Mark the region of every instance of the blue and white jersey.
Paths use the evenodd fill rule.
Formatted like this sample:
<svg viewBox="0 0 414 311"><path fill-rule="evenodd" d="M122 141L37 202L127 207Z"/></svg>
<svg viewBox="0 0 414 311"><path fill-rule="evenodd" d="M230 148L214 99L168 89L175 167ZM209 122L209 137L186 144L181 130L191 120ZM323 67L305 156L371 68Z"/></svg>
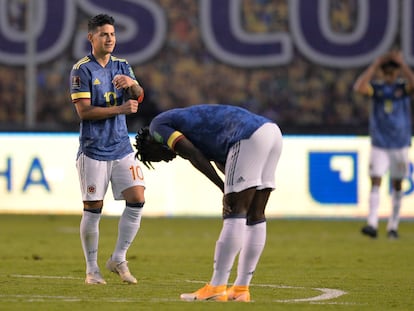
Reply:
<svg viewBox="0 0 414 311"><path fill-rule="evenodd" d="M411 109L410 98L406 89L406 84L402 79L393 84L386 84L382 82L372 82L372 104L370 118L370 133L372 145L382 148L390 149L406 147L411 145Z"/></svg>
<svg viewBox="0 0 414 311"><path fill-rule="evenodd" d="M192 142L204 155L207 159L224 164L226 160L227 154L232 145L240 140L249 138L256 130L264 124L272 121L264 117L252 113L242 108L234 106L210 104L208 105L197 105L186 108L179 108L166 111L156 116L152 121L150 125L150 132L155 140L168 146L173 149L176 142L183 136Z"/></svg>
<svg viewBox="0 0 414 311"><path fill-rule="evenodd" d="M123 90L117 90L112 83L113 78L118 74L127 75L136 81L135 76L131 67L126 60L111 56L110 60L104 68L97 62L91 53L77 62L73 67L71 73L71 97L73 102L79 99L90 99L92 106L106 107L122 105L125 99ZM121 114L108 119L96 120L82 120L80 124L79 153L83 152L87 156L94 159L103 161L119 159L122 158L133 151L128 134L126 120L126 116Z"/></svg>

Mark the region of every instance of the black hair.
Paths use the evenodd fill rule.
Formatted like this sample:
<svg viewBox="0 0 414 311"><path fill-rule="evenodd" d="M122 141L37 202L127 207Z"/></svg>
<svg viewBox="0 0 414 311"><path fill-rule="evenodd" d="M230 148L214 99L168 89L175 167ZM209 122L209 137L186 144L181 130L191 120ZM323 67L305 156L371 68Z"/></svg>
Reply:
<svg viewBox="0 0 414 311"><path fill-rule="evenodd" d="M382 69L383 71L389 68L392 69L397 69L401 66L398 63L393 60L389 60L384 62L383 62L380 67L381 67L381 71Z"/></svg>
<svg viewBox="0 0 414 311"><path fill-rule="evenodd" d="M175 158L176 156L175 152L170 149L166 146L154 140L149 131L148 125L140 129L137 133L135 137L135 142L134 146L137 151L135 157L143 163L149 169L154 168L150 162L158 162L163 161L167 162Z"/></svg>
<svg viewBox="0 0 414 311"><path fill-rule="evenodd" d="M99 14L89 19L88 24L88 32L92 32L96 30L96 28L107 24L112 25L116 24L115 23L115 21L113 17L106 14Z"/></svg>

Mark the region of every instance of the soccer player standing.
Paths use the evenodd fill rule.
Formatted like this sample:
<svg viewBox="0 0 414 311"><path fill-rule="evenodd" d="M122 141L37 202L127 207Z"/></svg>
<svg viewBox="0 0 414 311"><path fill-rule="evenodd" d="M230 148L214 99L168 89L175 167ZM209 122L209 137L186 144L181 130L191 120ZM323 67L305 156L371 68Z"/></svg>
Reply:
<svg viewBox="0 0 414 311"><path fill-rule="evenodd" d="M369 164L369 171L371 182L371 188L369 196L369 211L367 219L367 225L362 228L362 233L373 238L377 238L378 226L378 210L380 202L379 190L381 183L382 176L389 170L392 186L392 208L387 226L387 234L389 238L398 238L398 231L401 202L403 195L402 182L408 171L409 160L408 153L411 142L411 109L410 94L414 89L414 74L404 60L400 51L393 51L383 56L379 57L359 76L354 85L354 91L372 98L372 104L370 118L370 128L371 148ZM375 74L379 74L379 80L374 80Z"/></svg>
<svg viewBox="0 0 414 311"><path fill-rule="evenodd" d="M145 165L151 166L150 161L172 160L176 154L190 161L194 167L202 173L224 193L223 202L223 226L215 247L213 275L207 284L195 292L182 294L181 299L188 301L201 300L228 301L226 300L250 301L249 285L265 245L266 237L266 226L265 209L272 190L275 189L275 172L282 148L282 135L280 129L274 122L236 106L220 105L197 105L191 107L168 110L156 116L152 121L149 128L142 129L138 134L136 139L137 155ZM237 276L233 286L227 288L228 281L233 264L238 254ZM215 169L224 173L224 182ZM216 169L211 163L215 163Z"/></svg>
<svg viewBox="0 0 414 311"><path fill-rule="evenodd" d="M137 233L140 226L142 208L144 204L144 178L140 167L134 156L128 133L126 121L126 115L137 112L139 103L143 100L143 90L137 81L131 67L126 60L116 58L112 55L116 42L114 19L106 14L100 14L91 18L88 23L88 33L87 37L91 45L91 53L78 61L73 67L71 73L71 99L81 120L80 125L79 150L77 156L76 165L78 172L83 203L83 213L80 225L80 236L86 263L86 284L107 284L101 274L98 263L99 225L103 204L104 197L111 181L113 195L116 200L126 200L126 206L119 220L118 237L114 250L106 265L109 270L120 275L122 280L131 284L137 283L136 278L129 271L126 259L126 254Z"/></svg>

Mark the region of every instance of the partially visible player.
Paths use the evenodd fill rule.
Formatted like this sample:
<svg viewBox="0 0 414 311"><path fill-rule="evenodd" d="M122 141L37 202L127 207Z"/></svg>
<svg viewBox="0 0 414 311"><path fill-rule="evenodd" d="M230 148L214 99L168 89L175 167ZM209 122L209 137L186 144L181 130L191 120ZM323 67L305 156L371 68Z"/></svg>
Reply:
<svg viewBox="0 0 414 311"><path fill-rule="evenodd" d="M136 284L138 280L130 273L126 259L126 254L138 231L141 220L141 211L144 204L144 178L140 167L135 158L129 137L126 122L126 115L137 112L139 103L143 100L143 90L136 79L131 67L126 61L112 56L116 41L114 19L106 14L101 14L91 18L88 23L88 39L91 44L92 49L91 53L80 60L74 65L71 73L71 97L80 118L80 144L76 162L79 178L83 203L83 214L80 225L80 235L86 263L86 284L106 284L98 264L99 225L103 204L104 197L111 181L113 195L116 200L126 200L126 205L119 222L118 231L118 238L113 253L105 265L109 270L120 275L123 281L132 284Z"/></svg>
<svg viewBox="0 0 414 311"><path fill-rule="evenodd" d="M148 128L142 128L136 137L137 156L146 166L151 167L151 162L172 160L176 154L190 161L194 167L202 173L224 193L223 202L223 226L215 248L213 274L209 282L202 288L192 293L181 294L181 299L188 301L201 300L228 301L226 300L250 301L249 285L265 245L266 235L266 226L265 209L270 195L275 186L275 172L282 148L282 135L279 128L274 122L239 107L223 105L198 105L186 108L173 109L162 113L155 117ZM229 275L238 254L237 276L233 286L227 288ZM224 176L224 183L216 168L223 172ZM216 167L210 162L215 162Z"/></svg>
<svg viewBox="0 0 414 311"><path fill-rule="evenodd" d="M402 187L402 181L407 174L409 162L408 151L411 144L411 108L410 95L414 89L414 73L405 62L400 51L393 51L383 56L379 57L359 76L354 85L354 90L359 93L371 97L372 103L370 121L371 153L370 152L369 172L371 180L371 188L369 198L369 211L367 221L367 225L362 228L362 233L376 239L378 232L378 210L380 202L379 188L381 184L382 176L389 170L392 186L392 208L387 226L387 234L389 238L398 238L398 232L401 201L403 196ZM380 75L379 80L373 80L376 74Z"/></svg>

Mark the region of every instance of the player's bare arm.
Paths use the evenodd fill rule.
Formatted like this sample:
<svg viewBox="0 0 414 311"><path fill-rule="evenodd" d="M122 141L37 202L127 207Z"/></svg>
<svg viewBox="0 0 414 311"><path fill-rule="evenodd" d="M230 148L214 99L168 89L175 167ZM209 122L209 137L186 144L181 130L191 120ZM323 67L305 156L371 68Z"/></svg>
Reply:
<svg viewBox="0 0 414 311"><path fill-rule="evenodd" d="M217 168L224 174L225 172L225 165L221 163L214 161L216 162L214 162Z"/></svg>
<svg viewBox="0 0 414 311"><path fill-rule="evenodd" d="M179 155L185 159L189 160L195 168L196 168L214 183L218 187L219 187L222 192L224 192L224 182L217 173L210 161L202 154L200 150L193 145L187 138L183 137L175 143L174 151Z"/></svg>
<svg viewBox="0 0 414 311"><path fill-rule="evenodd" d="M400 65L401 71L404 77L406 78L407 82L407 91L412 92L414 91L414 73L411 69L406 63L403 57L402 52L398 51L396 51L391 54L391 58Z"/></svg>
<svg viewBox="0 0 414 311"><path fill-rule="evenodd" d="M373 78L376 72L383 61L383 57L379 57L364 71L363 71L357 79L353 86L354 91L364 95L370 95L371 90L371 86L370 82Z"/></svg>
<svg viewBox="0 0 414 311"><path fill-rule="evenodd" d="M92 106L90 99L80 99L74 102L77 113L82 120L98 120L113 117L120 114L124 114L126 115L138 112L138 106L139 104L137 100L131 99L119 106L104 107Z"/></svg>
<svg viewBox="0 0 414 311"><path fill-rule="evenodd" d="M136 99L140 98L143 94L143 89L139 84L139 83L128 76L126 75L116 75L113 80L113 83L116 89L123 89L127 91L130 98L135 99Z"/></svg>

